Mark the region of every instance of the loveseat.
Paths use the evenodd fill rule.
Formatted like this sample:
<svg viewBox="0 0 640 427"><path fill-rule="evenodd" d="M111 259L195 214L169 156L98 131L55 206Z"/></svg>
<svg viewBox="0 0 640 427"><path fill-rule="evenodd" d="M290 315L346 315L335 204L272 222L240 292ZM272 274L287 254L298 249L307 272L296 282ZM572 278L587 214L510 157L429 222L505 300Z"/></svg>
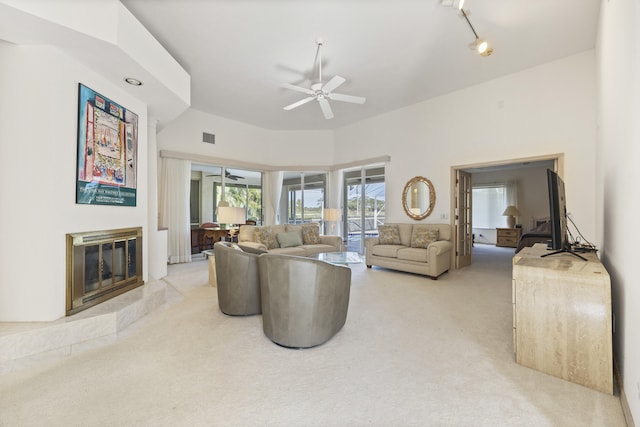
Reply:
<svg viewBox="0 0 640 427"><path fill-rule="evenodd" d="M310 224L288 224L265 226L244 225L240 227L238 235L238 244L244 251L266 252L278 254L301 256L308 256L324 252L337 252L345 250L341 236L320 235L318 224L312 223Z"/></svg>
<svg viewBox="0 0 640 427"><path fill-rule="evenodd" d="M389 223L379 227L379 237L365 238L365 260L367 267L377 266L407 272L421 274L436 279L442 274L450 269L452 244L451 239L451 226L447 224L428 224Z"/></svg>

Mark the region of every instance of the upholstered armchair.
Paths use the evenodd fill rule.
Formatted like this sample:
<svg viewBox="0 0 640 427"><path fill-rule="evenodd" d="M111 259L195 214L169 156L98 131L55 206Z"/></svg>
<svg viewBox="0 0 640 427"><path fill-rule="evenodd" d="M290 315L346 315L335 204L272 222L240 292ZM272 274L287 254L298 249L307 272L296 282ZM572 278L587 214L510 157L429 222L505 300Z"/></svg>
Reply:
<svg viewBox="0 0 640 427"><path fill-rule="evenodd" d="M261 313L260 284L259 278L258 255L234 248L229 242L216 242L214 246L214 253L219 310L228 315L249 315Z"/></svg>
<svg viewBox="0 0 640 427"><path fill-rule="evenodd" d="M263 329L266 336L279 345L295 348L306 348L323 344L336 334L345 324L349 300L351 279L351 271L348 267L308 258L267 253L259 256L259 262L263 323Z"/></svg>

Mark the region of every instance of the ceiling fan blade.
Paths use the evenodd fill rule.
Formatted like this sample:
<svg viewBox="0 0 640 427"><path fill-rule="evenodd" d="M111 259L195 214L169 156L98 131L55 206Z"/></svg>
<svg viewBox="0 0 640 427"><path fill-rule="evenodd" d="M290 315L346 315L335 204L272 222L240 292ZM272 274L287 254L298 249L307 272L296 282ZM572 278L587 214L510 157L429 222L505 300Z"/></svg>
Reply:
<svg viewBox="0 0 640 427"><path fill-rule="evenodd" d="M282 87L296 91L304 93L310 95L314 95L315 93L313 90L306 88L286 83L282 85Z"/></svg>
<svg viewBox="0 0 640 427"><path fill-rule="evenodd" d="M323 86L322 89L323 92L329 93L344 83L347 80L342 77L336 75Z"/></svg>
<svg viewBox="0 0 640 427"><path fill-rule="evenodd" d="M318 101L323 113L325 117L325 119L332 119L334 116L332 110L328 101L326 98L319 98Z"/></svg>
<svg viewBox="0 0 640 427"><path fill-rule="evenodd" d="M315 99L317 97L313 96L310 96L287 106L283 107L284 110L288 111L298 107L311 101Z"/></svg>
<svg viewBox="0 0 640 427"><path fill-rule="evenodd" d="M329 93L329 98L333 100L352 103L360 104L364 104L367 98L356 96L342 94L332 93L330 95Z"/></svg>

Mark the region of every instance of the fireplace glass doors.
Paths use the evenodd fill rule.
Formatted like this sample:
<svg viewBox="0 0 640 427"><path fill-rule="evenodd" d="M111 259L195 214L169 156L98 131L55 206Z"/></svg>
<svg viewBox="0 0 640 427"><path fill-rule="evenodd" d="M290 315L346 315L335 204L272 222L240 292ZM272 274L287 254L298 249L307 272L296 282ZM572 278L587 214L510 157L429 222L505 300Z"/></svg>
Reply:
<svg viewBox="0 0 640 427"><path fill-rule="evenodd" d="M71 315L143 284L142 277L142 228L136 228L67 234L67 315Z"/></svg>

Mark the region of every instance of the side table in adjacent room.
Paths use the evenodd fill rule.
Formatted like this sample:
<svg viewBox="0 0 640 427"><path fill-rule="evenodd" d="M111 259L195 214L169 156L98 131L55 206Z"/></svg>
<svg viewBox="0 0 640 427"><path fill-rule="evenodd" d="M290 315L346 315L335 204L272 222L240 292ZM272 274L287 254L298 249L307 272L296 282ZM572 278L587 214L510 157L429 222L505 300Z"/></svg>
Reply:
<svg viewBox="0 0 640 427"><path fill-rule="evenodd" d="M496 228L496 235L497 241L496 246L503 247L511 247L516 248L520 239L522 230L521 228Z"/></svg>

